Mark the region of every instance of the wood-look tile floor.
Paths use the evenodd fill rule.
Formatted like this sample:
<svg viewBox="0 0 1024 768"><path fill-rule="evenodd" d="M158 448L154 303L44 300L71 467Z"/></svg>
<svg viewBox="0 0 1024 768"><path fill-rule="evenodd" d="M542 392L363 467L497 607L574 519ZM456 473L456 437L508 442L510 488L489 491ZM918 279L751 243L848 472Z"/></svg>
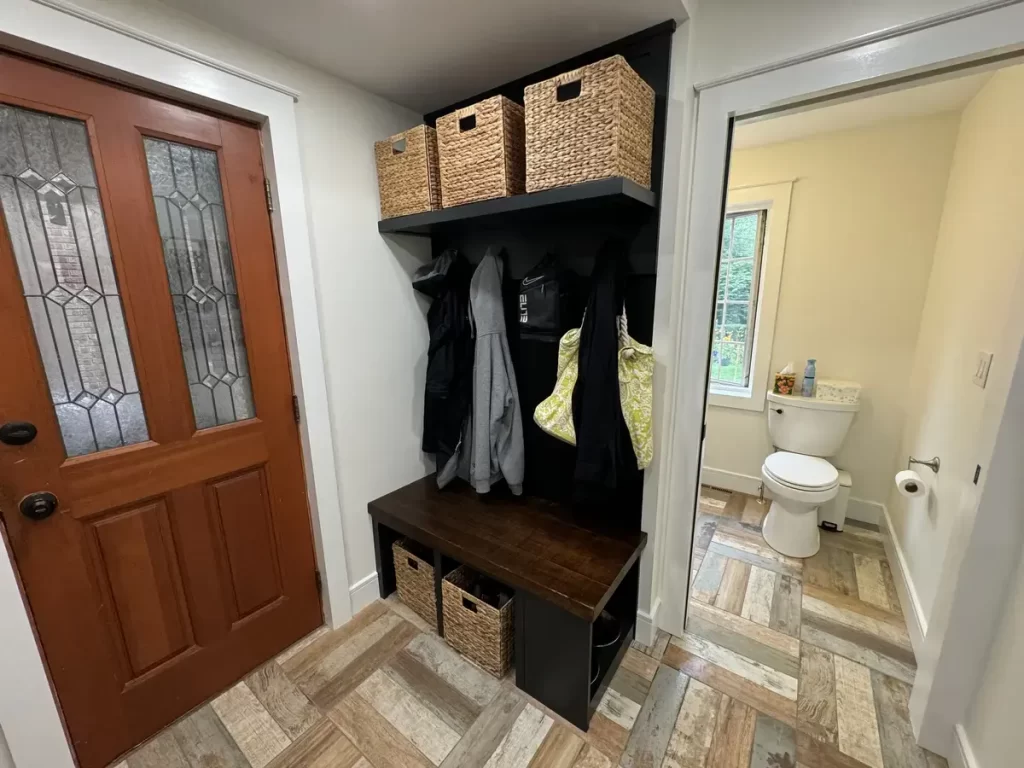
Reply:
<svg viewBox="0 0 1024 768"><path fill-rule="evenodd" d="M788 558L770 549L760 532L769 505L747 495L703 488L696 523L689 609L685 635L670 638L661 662L691 678L663 765L693 768L864 768L946 768L946 760L915 745L907 707L917 665L878 529L848 523L842 533L821 532L821 551L806 560Z"/></svg>
<svg viewBox="0 0 1024 768"><path fill-rule="evenodd" d="M747 496L704 489L697 521L688 629L681 638L660 633L652 647L633 644L584 734L515 688L512 676L499 682L453 651L407 608L393 599L375 602L338 631L319 630L128 755L116 768L641 768L945 768L946 761L915 746L908 719L908 701L915 663L878 532L848 526L843 534L822 534L822 552L807 561L788 559L772 551L759 535L765 508Z"/></svg>

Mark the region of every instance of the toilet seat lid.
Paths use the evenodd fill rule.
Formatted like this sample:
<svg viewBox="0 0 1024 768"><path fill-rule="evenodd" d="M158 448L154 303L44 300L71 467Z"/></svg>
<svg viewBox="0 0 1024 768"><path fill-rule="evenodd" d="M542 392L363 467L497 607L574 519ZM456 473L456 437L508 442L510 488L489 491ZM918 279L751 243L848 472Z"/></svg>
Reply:
<svg viewBox="0 0 1024 768"><path fill-rule="evenodd" d="M800 490L825 490L836 486L839 481L839 471L825 459L793 453L780 451L772 454L765 459L764 468L772 477L782 484Z"/></svg>

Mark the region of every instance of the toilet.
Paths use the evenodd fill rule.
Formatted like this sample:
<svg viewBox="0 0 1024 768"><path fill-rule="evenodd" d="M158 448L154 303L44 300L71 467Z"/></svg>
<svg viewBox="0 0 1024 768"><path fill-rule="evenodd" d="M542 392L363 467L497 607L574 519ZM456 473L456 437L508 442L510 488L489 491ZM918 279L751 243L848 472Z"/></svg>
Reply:
<svg viewBox="0 0 1024 768"><path fill-rule="evenodd" d="M858 403L837 402L797 396L768 393L768 427L776 451L765 459L761 472L765 489L773 500L762 529L763 538L775 550L790 557L805 558L813 556L820 548L818 508L831 501L830 514L845 518L845 510L835 510L835 502L845 502L849 495L850 479L848 473L842 473L826 459L838 452L859 407Z"/></svg>

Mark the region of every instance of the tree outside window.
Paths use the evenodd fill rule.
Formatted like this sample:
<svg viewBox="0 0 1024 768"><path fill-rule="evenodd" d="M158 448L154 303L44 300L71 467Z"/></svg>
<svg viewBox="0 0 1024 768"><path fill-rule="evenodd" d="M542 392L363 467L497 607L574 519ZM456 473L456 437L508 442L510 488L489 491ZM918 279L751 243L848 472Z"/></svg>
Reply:
<svg viewBox="0 0 1024 768"><path fill-rule="evenodd" d="M749 385L753 341L757 311L757 303L766 209L728 213L724 223L717 289L717 297L713 329L711 368L711 380L714 384L730 387L745 387Z"/></svg>

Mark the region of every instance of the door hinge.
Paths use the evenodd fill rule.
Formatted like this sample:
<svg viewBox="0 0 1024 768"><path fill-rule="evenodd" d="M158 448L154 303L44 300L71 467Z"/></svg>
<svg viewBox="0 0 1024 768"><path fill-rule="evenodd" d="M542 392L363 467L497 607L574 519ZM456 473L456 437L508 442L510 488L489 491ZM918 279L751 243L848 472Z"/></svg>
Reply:
<svg viewBox="0 0 1024 768"><path fill-rule="evenodd" d="M317 594L322 596L322 590L323 588L321 572L317 569L314 573L315 585Z"/></svg>
<svg viewBox="0 0 1024 768"><path fill-rule="evenodd" d="M292 398L292 402L293 416L296 424L300 424L300 411L299 400L297 396L293 395Z"/></svg>
<svg viewBox="0 0 1024 768"><path fill-rule="evenodd" d="M267 208L269 213L273 213L275 210L271 185L268 179L264 179L266 198Z"/></svg>

